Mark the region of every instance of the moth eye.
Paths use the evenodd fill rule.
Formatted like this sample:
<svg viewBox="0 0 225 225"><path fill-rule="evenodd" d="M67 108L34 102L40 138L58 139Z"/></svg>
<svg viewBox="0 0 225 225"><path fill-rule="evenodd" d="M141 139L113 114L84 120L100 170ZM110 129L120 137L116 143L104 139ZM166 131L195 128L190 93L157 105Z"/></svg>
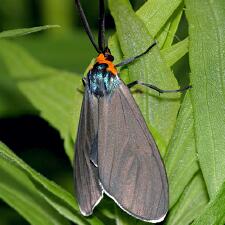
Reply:
<svg viewBox="0 0 225 225"><path fill-rule="evenodd" d="M110 54L108 55L106 55L106 59L112 62L114 59L114 57Z"/></svg>

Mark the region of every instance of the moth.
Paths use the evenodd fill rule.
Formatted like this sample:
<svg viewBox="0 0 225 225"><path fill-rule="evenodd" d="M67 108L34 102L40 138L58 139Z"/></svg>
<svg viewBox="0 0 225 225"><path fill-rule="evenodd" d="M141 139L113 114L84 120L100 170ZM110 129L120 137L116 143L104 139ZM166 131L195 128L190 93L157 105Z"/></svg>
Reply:
<svg viewBox="0 0 225 225"><path fill-rule="evenodd" d="M137 84L146 86L155 90L161 93L168 92L175 92L184 91L190 87L177 90L162 90L153 85L144 83L139 81L135 81L127 85L120 79L117 69L118 67L130 64L149 52L156 45L156 41L144 52L136 56L127 59L116 65L113 62L114 58L111 53L105 41L105 19L104 0L99 0L99 23L98 46L96 43L79 0L75 0L84 28L90 40L98 54L95 63L83 80L85 90L81 110L75 148L74 170L75 190L76 197L82 214L87 217L92 214L95 207L100 201L105 194L112 198L119 207L129 214L141 220L155 223L163 220L168 210L168 183L165 168L154 139L149 131L139 108L130 92L130 88Z"/></svg>

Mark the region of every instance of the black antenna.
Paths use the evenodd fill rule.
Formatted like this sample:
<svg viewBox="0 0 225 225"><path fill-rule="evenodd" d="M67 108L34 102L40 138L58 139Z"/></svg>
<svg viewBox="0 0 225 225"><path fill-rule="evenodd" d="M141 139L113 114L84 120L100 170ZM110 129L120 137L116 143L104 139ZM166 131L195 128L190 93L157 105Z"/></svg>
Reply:
<svg viewBox="0 0 225 225"><path fill-rule="evenodd" d="M87 20L81 5L80 0L75 0L75 3L78 9L83 25L86 32L91 42L98 53L102 52L101 51L98 47L94 40L92 33Z"/></svg>
<svg viewBox="0 0 225 225"><path fill-rule="evenodd" d="M98 42L100 51L102 51L103 52L105 48L105 11L104 0L99 0L99 25Z"/></svg>

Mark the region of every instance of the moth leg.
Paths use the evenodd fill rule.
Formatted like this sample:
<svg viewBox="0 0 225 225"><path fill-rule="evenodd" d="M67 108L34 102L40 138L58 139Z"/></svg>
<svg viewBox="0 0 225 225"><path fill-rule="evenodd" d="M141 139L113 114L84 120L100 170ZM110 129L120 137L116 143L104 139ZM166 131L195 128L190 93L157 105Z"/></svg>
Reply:
<svg viewBox="0 0 225 225"><path fill-rule="evenodd" d="M115 65L117 67L119 67L130 64L131 63L141 57L149 52L157 43L157 42L155 39L154 41L145 51L138 55L124 60L121 62Z"/></svg>
<svg viewBox="0 0 225 225"><path fill-rule="evenodd" d="M82 80L83 86L85 87L87 82L87 78L85 77L83 77Z"/></svg>
<svg viewBox="0 0 225 225"><path fill-rule="evenodd" d="M159 88L154 85L146 83L144 83L140 81L137 80L132 82L128 84L127 83L128 88L132 88L134 86L138 84L144 86L145 86L154 90L158 92L159 93L170 93L179 92L183 92L193 87L190 85L187 86L183 88L174 90L164 90Z"/></svg>

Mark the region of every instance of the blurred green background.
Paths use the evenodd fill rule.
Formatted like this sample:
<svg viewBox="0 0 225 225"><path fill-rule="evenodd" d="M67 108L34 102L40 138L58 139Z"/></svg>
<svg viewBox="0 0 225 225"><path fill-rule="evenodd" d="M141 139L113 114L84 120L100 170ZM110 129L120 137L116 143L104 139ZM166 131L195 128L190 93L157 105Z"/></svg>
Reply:
<svg viewBox="0 0 225 225"><path fill-rule="evenodd" d="M0 11L0 30L6 30L25 27L31 27L49 24L57 24L61 26L61 28L48 31L43 34L36 34L16 39L15 41L27 49L38 59L43 62L54 67L82 73L85 67L96 54L83 29L77 12L73 0L1 0ZM98 6L97 1L82 0L82 5L84 9L90 25L94 33L97 33L98 19ZM110 34L114 28L114 22L107 9L106 20L106 25L107 33ZM132 0L131 2L135 10L145 1L143 0Z"/></svg>
<svg viewBox="0 0 225 225"><path fill-rule="evenodd" d="M28 52L42 63L53 67L82 74L92 58L96 56L96 53L82 28L73 0L1 0L0 9L0 31L29 27L39 26L49 24L57 24L62 27L46 31L12 39L12 41L25 48ZM73 192L72 173L72 167L63 149L63 142L60 137L58 132L51 127L48 123L40 118L35 110L27 100L27 104L23 96L11 96L15 92L6 89L10 87L9 76L4 76L7 72L0 58L0 72L1 76L0 81L0 101L6 101L7 109L1 107L0 102L0 140L12 149L20 157L32 167L48 178L55 181L65 188ZM28 224L17 212L0 200L0 225L24 225ZM98 8L97 1L82 0L83 7L94 33L97 34L98 18ZM112 33L115 28L113 20L107 10L106 23L106 27L108 35ZM132 4L135 10L145 1L143 0L131 0ZM23 106L19 104L23 102Z"/></svg>

